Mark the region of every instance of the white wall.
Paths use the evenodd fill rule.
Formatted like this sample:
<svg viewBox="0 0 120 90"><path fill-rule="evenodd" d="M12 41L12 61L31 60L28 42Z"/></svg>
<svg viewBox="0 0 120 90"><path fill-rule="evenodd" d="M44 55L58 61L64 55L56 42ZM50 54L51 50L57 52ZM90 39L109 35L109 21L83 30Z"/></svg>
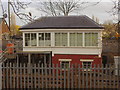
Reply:
<svg viewBox="0 0 120 90"><path fill-rule="evenodd" d="M95 55L99 55L100 51L99 53L99 49L102 50L99 48L77 48L79 47L73 48L74 47L70 48L70 47L63 48L57 47L59 48L55 47L57 48L53 47L49 48L50 47L36 47L32 48L26 47L28 48L23 48L23 51L33 52L33 51L37 52L42 51L52 51L53 56L55 54L84 54Z"/></svg>

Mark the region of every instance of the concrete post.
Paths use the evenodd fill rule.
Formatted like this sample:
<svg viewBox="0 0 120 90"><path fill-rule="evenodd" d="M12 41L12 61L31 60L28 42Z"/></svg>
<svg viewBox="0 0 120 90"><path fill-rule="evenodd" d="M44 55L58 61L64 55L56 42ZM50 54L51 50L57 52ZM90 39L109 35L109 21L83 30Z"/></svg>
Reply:
<svg viewBox="0 0 120 90"><path fill-rule="evenodd" d="M28 72L30 75L31 69L31 54L29 52L28 57L28 64L29 70L28 68L29 71Z"/></svg>

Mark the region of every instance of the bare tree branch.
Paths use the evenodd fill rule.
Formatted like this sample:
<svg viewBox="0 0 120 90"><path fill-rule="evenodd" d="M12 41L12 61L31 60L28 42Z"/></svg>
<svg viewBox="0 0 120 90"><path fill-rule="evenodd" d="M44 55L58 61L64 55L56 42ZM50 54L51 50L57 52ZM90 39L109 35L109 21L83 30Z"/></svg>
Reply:
<svg viewBox="0 0 120 90"><path fill-rule="evenodd" d="M113 2L113 6L111 10L107 12L113 15L118 15L120 12L120 0L118 1L111 1Z"/></svg>
<svg viewBox="0 0 120 90"><path fill-rule="evenodd" d="M85 2L81 2L81 0L75 0L77 1L73 0L69 0L65 1L63 0L59 0L55 2L53 2L50 0L48 1L50 2L42 2L38 3L42 6L37 8L39 9L39 10L47 14L54 15L52 16L65 15L69 15L70 13L74 13L75 11L79 11L91 6L96 5L101 1L101 0L98 2L93 3Z"/></svg>
<svg viewBox="0 0 120 90"><path fill-rule="evenodd" d="M18 18L26 22L29 22L34 20L34 18L29 14L30 12L29 13L21 12L23 10L27 8L30 3L30 2L25 3L27 2L22 2L19 0L13 0L8 3L11 5L11 6L14 12Z"/></svg>

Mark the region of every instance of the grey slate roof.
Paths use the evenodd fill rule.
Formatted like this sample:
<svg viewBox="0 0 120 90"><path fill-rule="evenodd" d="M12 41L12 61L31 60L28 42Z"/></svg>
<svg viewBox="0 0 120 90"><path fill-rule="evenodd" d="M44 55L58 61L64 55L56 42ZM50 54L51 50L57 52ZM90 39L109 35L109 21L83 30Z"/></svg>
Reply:
<svg viewBox="0 0 120 90"><path fill-rule="evenodd" d="M52 17L54 16L48 17L43 17L36 20L26 25L21 27L20 29L103 29L103 27L91 19L85 15L80 15L82 16L56 16Z"/></svg>

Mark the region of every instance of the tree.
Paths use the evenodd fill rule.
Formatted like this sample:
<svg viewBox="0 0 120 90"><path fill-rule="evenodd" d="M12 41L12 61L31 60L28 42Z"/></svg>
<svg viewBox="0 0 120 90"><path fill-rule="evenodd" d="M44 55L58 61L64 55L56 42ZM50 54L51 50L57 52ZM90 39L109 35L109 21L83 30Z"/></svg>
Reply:
<svg viewBox="0 0 120 90"><path fill-rule="evenodd" d="M5 8L3 4L4 0L2 3L2 0L0 0L0 2L2 10L3 17L6 18L8 16L8 18L10 18L10 14L12 10L13 11L17 17L21 20L25 22L33 21L34 20L34 16L33 18L31 12L25 13L26 12L22 12L32 3L28 2L24 2L21 0L8 0L7 4L8 2L8 8ZM7 13L8 10L8 15L5 13Z"/></svg>
<svg viewBox="0 0 120 90"><path fill-rule="evenodd" d="M92 14L92 19L99 24L99 19L93 15Z"/></svg>
<svg viewBox="0 0 120 90"><path fill-rule="evenodd" d="M113 6L111 10L107 12L109 12L109 13L117 18L116 21L117 19L117 23L115 24L116 28L115 31L117 31L116 34L116 36L120 36L120 29L119 31L120 27L120 17L119 19L120 15L120 0L113 0L115 1L111 0L113 2ZM120 40L119 39L119 41L120 41Z"/></svg>
<svg viewBox="0 0 120 90"><path fill-rule="evenodd" d="M116 1L111 1L113 2L113 6L111 10L109 12L113 15L117 15L117 17L120 13L120 0L114 0Z"/></svg>
<svg viewBox="0 0 120 90"><path fill-rule="evenodd" d="M11 30L10 34L11 36L18 35L20 34L19 30L18 30L20 26L16 25L16 21L15 14L13 12L11 15L11 19L10 22L11 20L10 30Z"/></svg>
<svg viewBox="0 0 120 90"><path fill-rule="evenodd" d="M16 17L20 17L18 18L26 22L33 21L34 19L34 17L32 17L31 12L27 13L21 11L25 9L30 5L30 2L23 2L19 0L13 0L11 1L9 0L8 4L10 4L11 8L12 6L13 12L18 16Z"/></svg>
<svg viewBox="0 0 120 90"><path fill-rule="evenodd" d="M40 7L36 7L37 9L47 14L48 16L48 14L53 16L64 15L69 15L69 14L77 12L77 13L86 8L90 6L97 5L101 0L98 2L91 3L87 1L77 0L56 0L56 2L51 1L53 0L48 0L48 2L43 1L39 0L40 1L39 6ZM16 15L18 17L23 21L28 22L29 22L33 21L36 17L35 15L33 18L32 13L33 12L27 12L29 13L21 12L24 10L31 4L36 1L34 1L34 0L30 2L22 2L22 0L7 0L9 1L8 4L12 7L13 11Z"/></svg>
<svg viewBox="0 0 120 90"><path fill-rule="evenodd" d="M109 20L107 21L105 21L103 25L105 29L102 33L103 38L110 38L115 37L118 32L117 29L117 24L112 22Z"/></svg>
<svg viewBox="0 0 120 90"><path fill-rule="evenodd" d="M40 4L40 7L38 9L43 12L47 14L48 15L57 16L62 15L67 16L71 13L79 12L84 9L90 6L97 5L101 0L98 2L93 3L92 1L92 3L84 1L78 0L66 0L68 1L64 0L58 0L55 2L54 2L50 0L47 1L49 2L42 2L38 3Z"/></svg>

